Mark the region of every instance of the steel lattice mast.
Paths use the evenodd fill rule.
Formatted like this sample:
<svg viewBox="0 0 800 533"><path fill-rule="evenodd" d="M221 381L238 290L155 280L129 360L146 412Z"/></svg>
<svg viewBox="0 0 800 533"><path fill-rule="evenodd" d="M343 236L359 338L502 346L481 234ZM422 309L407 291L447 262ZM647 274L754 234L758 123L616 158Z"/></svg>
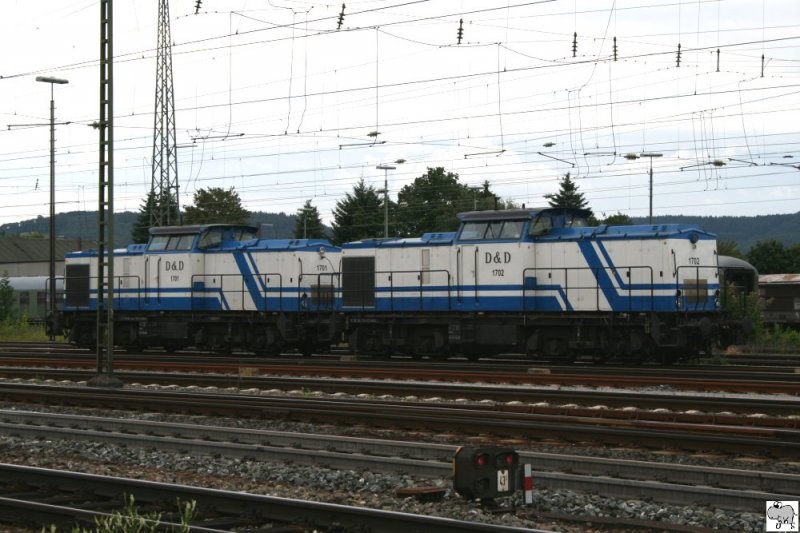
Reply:
<svg viewBox="0 0 800 533"><path fill-rule="evenodd" d="M158 33L153 146L151 191L153 203L150 212L150 226L161 226L179 224L179 196L173 81L170 26L168 0L159 0Z"/></svg>

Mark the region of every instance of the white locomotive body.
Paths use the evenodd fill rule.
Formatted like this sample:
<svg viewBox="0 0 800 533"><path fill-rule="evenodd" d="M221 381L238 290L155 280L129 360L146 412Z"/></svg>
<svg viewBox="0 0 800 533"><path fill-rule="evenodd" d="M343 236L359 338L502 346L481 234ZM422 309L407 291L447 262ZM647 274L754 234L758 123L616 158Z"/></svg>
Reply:
<svg viewBox="0 0 800 533"><path fill-rule="evenodd" d="M460 352L471 354L475 348L542 353L550 358L578 352L640 354L658 347L707 349L711 333L707 318L719 313L719 285L715 237L695 228L672 225L650 226L588 227L586 210L550 208L462 213L458 232L425 235L417 239L377 239L345 244L342 251L342 310L351 317L348 331L353 341L365 351L405 351L414 355Z"/></svg>
<svg viewBox="0 0 800 533"><path fill-rule="evenodd" d="M148 245L133 245L114 253L113 303L115 315L115 339L122 346L160 345L172 349L195 345L217 350L234 347L265 353L278 351L288 345L308 350L318 344L329 344L334 331L329 316L334 312L339 250L324 240L263 240L256 238L256 227L218 224L213 225L152 228ZM82 344L93 344L95 333L94 317L97 309L98 255L96 251L70 253L66 259L66 301L64 307L65 325L73 341Z"/></svg>

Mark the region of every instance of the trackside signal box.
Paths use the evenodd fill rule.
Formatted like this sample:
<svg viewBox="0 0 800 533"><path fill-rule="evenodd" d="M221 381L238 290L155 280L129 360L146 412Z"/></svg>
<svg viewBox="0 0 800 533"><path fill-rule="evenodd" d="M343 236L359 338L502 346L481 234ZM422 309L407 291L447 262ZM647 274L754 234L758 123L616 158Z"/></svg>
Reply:
<svg viewBox="0 0 800 533"><path fill-rule="evenodd" d="M469 499L486 499L511 495L517 490L519 459L518 455L513 449L505 447L487 446L489 447L459 447L453 459L453 469L454 489L460 495Z"/></svg>

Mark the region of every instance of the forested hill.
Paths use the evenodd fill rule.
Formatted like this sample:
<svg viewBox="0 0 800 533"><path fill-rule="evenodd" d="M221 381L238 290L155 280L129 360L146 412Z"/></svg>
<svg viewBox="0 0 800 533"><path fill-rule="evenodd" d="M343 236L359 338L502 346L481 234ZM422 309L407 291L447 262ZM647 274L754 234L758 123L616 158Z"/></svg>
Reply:
<svg viewBox="0 0 800 533"><path fill-rule="evenodd" d="M784 215L767 215L752 217L738 217L662 216L654 217L654 223L660 224L673 223L696 225L709 232L717 235L718 239L736 242L740 251L745 253L758 241L773 239L787 246L800 243L800 212L794 214ZM75 212L57 214L56 219L56 232L59 237L97 240L97 212ZM295 215L254 212L249 223L258 226L264 224L264 236L270 238L289 238L293 236L295 224ZM40 217L35 219L0 225L0 235L39 234L45 237L48 233L48 217ZM115 236L115 247L123 247L131 242L131 231L138 213L125 212L116 214L114 218ZM634 224L647 224L647 218L634 218Z"/></svg>
<svg viewBox="0 0 800 533"><path fill-rule="evenodd" d="M766 215L751 217L734 217L730 216L712 217L690 216L663 216L653 217L653 222L657 224L671 223L697 225L704 230L716 235L719 240L732 241L736 242L739 250L745 254L756 242L773 239L788 247L800 243L800 212L794 214L776 215ZM647 218L634 218L634 224L647 224Z"/></svg>
<svg viewBox="0 0 800 533"><path fill-rule="evenodd" d="M60 238L81 238L85 240L94 241L98 240L97 217L97 212L88 212L77 211L56 215L56 235ZM256 226L264 225L264 235L268 238L291 238L294 232L295 224L295 215L254 212L251 216L249 223ZM34 219L0 225L0 235L21 235L29 234L47 236L49 232L49 217L40 216ZM129 212L115 213L114 220L114 248L122 248L131 243L131 233L139 213Z"/></svg>

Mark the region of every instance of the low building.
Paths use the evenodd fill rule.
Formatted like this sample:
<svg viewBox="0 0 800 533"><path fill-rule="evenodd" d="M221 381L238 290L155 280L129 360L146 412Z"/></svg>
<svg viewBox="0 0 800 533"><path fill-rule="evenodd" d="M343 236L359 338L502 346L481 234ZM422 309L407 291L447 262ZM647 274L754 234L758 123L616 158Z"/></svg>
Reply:
<svg viewBox="0 0 800 533"><path fill-rule="evenodd" d="M759 292L765 303L763 314L765 323L769 325L775 324L795 328L800 328L800 274L770 274L759 276Z"/></svg>
<svg viewBox="0 0 800 533"><path fill-rule="evenodd" d="M49 276L50 268L50 242L48 238L28 238L16 236L2 236L0 240L0 275L13 277ZM90 242L82 239L55 239L55 269L57 278L64 275L64 257L67 252L81 250L87 247L92 247Z"/></svg>

